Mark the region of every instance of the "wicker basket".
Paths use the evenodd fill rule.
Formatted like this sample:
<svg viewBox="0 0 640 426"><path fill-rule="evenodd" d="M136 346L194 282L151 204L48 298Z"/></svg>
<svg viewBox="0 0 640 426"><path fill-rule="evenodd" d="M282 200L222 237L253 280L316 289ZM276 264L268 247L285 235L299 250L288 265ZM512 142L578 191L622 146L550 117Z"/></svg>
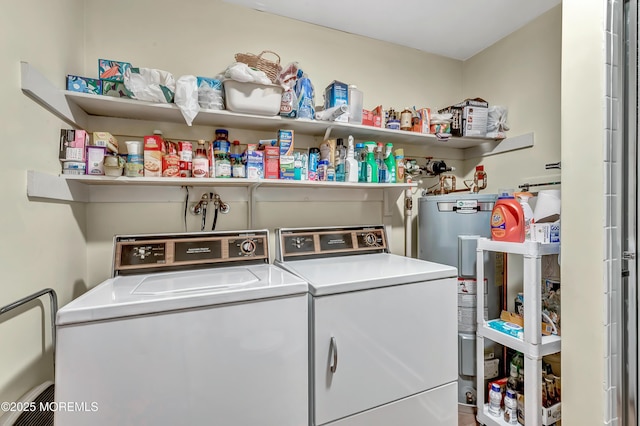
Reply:
<svg viewBox="0 0 640 426"><path fill-rule="evenodd" d="M249 53L239 53L235 55L235 60L238 62L244 63L251 67L264 72L270 79L272 83L276 83L282 68L280 64L280 56L272 51L266 50L257 55ZM277 57L277 61L275 61L263 58L264 53L269 53L274 55Z"/></svg>

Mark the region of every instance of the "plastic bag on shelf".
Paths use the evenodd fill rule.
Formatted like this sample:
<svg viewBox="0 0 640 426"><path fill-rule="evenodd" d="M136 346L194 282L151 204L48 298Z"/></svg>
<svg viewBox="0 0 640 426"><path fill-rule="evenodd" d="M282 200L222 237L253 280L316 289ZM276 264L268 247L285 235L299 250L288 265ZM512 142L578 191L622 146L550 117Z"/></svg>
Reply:
<svg viewBox="0 0 640 426"><path fill-rule="evenodd" d="M224 77L222 76L217 76L216 78L198 77L197 78L198 102L201 108L205 109L222 110L225 108L222 81Z"/></svg>
<svg viewBox="0 0 640 426"><path fill-rule="evenodd" d="M503 106L490 106L488 110L487 127L487 132L486 137L489 138L502 139L506 138L506 133L509 129L509 127L506 122L507 122L508 109Z"/></svg>
<svg viewBox="0 0 640 426"><path fill-rule="evenodd" d="M314 87L311 81L305 73L303 73L302 77L296 81L295 92L298 99L298 118L315 119L315 98Z"/></svg>
<svg viewBox="0 0 640 426"><path fill-rule="evenodd" d="M140 100L163 103L172 103L176 88L176 84L172 74L162 70L146 68L138 68L130 67L125 70L124 79L125 87L132 93L134 98Z"/></svg>
<svg viewBox="0 0 640 426"><path fill-rule="evenodd" d="M191 126L194 119L200 110L200 106L198 102L198 93L197 78L192 75L186 75L179 78L176 83L176 89L174 102L179 108L188 126Z"/></svg>
<svg viewBox="0 0 640 426"><path fill-rule="evenodd" d="M237 62L228 66L224 73L224 77L241 82L253 82L268 85L272 85L272 83L268 76L262 71L250 67L246 64Z"/></svg>
<svg viewBox="0 0 640 426"><path fill-rule="evenodd" d="M282 100L281 104L280 113L281 116L291 118L296 118L298 115L298 99L296 91L295 92L296 83L299 77L299 71L301 73L297 62L293 62L283 69L279 75L278 80L283 88Z"/></svg>

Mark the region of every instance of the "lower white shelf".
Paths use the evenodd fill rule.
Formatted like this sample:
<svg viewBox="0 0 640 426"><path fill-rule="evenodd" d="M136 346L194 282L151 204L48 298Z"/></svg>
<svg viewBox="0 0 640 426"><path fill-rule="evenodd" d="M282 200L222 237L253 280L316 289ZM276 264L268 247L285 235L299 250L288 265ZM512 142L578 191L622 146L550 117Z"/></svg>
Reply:
<svg viewBox="0 0 640 426"><path fill-rule="evenodd" d="M489 413L488 404L484 404L484 408L483 408L482 412L478 411L477 417L478 421L483 424L489 426L495 426L493 425L502 426L510 426L504 419L504 410L500 409L500 416L496 417L490 414Z"/></svg>
<svg viewBox="0 0 640 426"><path fill-rule="evenodd" d="M177 178L157 177L118 177L79 175L53 175L36 171L27 171L27 195L31 197L61 201L86 202L132 202L184 200L183 187L214 188L224 188L253 190L259 187L279 189L291 194L295 191L300 191L308 197L311 191L328 190L333 196L342 191L348 191L347 199L358 200L353 195L355 191L364 192L385 193L390 202L396 200L405 190L417 187L417 183L358 183L305 181L270 179ZM132 195L124 195L124 188L135 191Z"/></svg>
<svg viewBox="0 0 640 426"><path fill-rule="evenodd" d="M482 424L489 426L510 426L504 419L504 410L500 409L500 416L496 417L490 414L488 408L490 404L484 404L483 410L477 412L477 420ZM542 409L542 425L552 425L561 420L561 403L558 403L551 407Z"/></svg>
<svg viewBox="0 0 640 426"><path fill-rule="evenodd" d="M534 359L540 359L544 356L559 352L561 351L561 337L556 335L546 336L542 336L542 340L540 345L534 345L527 343L522 340L491 328L489 328L486 324L478 329L478 334L481 336L520 352Z"/></svg>

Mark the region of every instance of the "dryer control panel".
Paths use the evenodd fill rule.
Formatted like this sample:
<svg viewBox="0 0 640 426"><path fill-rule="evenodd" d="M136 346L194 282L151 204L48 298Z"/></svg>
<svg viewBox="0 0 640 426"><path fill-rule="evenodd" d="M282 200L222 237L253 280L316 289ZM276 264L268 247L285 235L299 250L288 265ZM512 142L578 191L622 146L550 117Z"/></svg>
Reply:
<svg viewBox="0 0 640 426"><path fill-rule="evenodd" d="M276 255L277 259L282 261L294 258L299 259L303 257L310 258L382 252L388 252L387 240L384 225L376 226L317 228L294 228L276 230L278 247Z"/></svg>
<svg viewBox="0 0 640 426"><path fill-rule="evenodd" d="M114 238L114 260L112 272L112 276L159 271L194 269L230 263L249 262L269 263L268 244L269 239L267 230L255 231L219 232L147 235L119 235Z"/></svg>

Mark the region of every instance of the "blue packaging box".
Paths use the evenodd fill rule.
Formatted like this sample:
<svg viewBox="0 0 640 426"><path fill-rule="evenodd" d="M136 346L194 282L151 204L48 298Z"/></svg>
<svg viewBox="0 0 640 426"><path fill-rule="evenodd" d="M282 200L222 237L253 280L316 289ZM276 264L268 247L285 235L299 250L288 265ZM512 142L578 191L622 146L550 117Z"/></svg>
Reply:
<svg viewBox="0 0 640 426"><path fill-rule="evenodd" d="M129 68L131 68L131 64L127 62L118 61L103 59L99 59L98 62L99 67L98 74L100 79L109 81L124 82L124 77L125 71Z"/></svg>
<svg viewBox="0 0 640 426"><path fill-rule="evenodd" d="M493 320L487 321L487 326L493 329L514 337L518 339L523 339L524 333L523 327L516 324L499 319L495 319Z"/></svg>
<svg viewBox="0 0 640 426"><path fill-rule="evenodd" d="M327 109L344 104L348 105L348 85L344 83L337 81L333 81L330 85L326 87L325 92L325 103L324 107Z"/></svg>
<svg viewBox="0 0 640 426"><path fill-rule="evenodd" d="M101 86L101 81L97 79L78 76L72 75L67 75L67 90L76 92L87 93L95 94L100 95L102 91Z"/></svg>

